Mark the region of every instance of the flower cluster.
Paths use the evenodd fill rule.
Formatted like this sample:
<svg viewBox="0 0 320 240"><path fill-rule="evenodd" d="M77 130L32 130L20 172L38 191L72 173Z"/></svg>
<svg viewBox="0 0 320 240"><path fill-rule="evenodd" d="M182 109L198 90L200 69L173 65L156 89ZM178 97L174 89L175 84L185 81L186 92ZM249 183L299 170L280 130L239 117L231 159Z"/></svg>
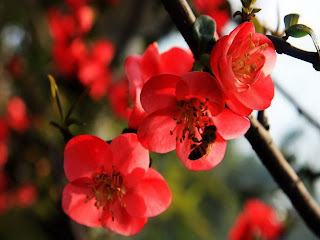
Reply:
<svg viewBox="0 0 320 240"><path fill-rule="evenodd" d="M223 37L217 42L212 51L210 63L214 76L204 72L191 72L183 74L160 74L154 76L143 85L140 98L142 107L148 115L138 127L138 137L143 146L149 150L161 153L165 153L176 149L178 157L188 169L196 171L210 169L218 164L224 156L226 145L226 140L242 136L248 129L250 124L246 117L254 110L262 110L270 106L274 93L274 88L270 73L275 63L276 54L272 43L265 35L255 33L253 23L243 23L228 35ZM180 62L185 61L181 58Z"/></svg>
<svg viewBox="0 0 320 240"><path fill-rule="evenodd" d="M21 133L25 131L29 127L30 123L29 117L27 115L27 109L25 103L20 97L14 96L8 100L6 112L4 116L0 117L0 168L2 169L6 162L8 157L8 144L10 132L10 128L15 131Z"/></svg>
<svg viewBox="0 0 320 240"><path fill-rule="evenodd" d="M49 21L50 29L54 42L52 48L52 52L56 65L58 71L63 75L69 77L76 76L83 85L91 89L90 94L92 98L97 100L106 95L108 90L111 79L111 73L108 67L114 55L114 48L112 43L106 40L99 40L93 43L91 47L87 46L84 40L84 38L91 29L93 24L94 14L93 9L83 3L83 1L70 1L70 14L62 14L57 8L52 8L49 12Z"/></svg>
<svg viewBox="0 0 320 240"><path fill-rule="evenodd" d="M10 179L7 175L5 170L5 166L8 160L9 154L9 150L8 146L10 139L10 130L14 130L20 134L26 131L30 124L30 120L27 114L27 108L23 100L20 97L14 96L8 100L6 112L4 116L0 117L0 213L3 213L16 206L19 207L28 207L34 204L36 200L37 196L37 191L35 187L32 183L26 183L20 186L12 187L8 185Z"/></svg>
<svg viewBox="0 0 320 240"><path fill-rule="evenodd" d="M110 96L111 103L118 114L127 119L129 128L136 129L138 134L129 133L120 135L109 144L97 137L86 135L77 136L70 140L66 146L64 157L64 167L69 183L64 189L62 203L65 213L76 222L92 227L102 226L124 235L133 235L141 230L148 218L159 214L168 208L171 201L171 193L165 181L158 172L149 167L149 159L148 150L164 154L175 149L179 158L186 168L195 171L208 170L220 163L224 156L226 148L226 141L244 135L250 126L247 116L254 110L261 110L270 106L274 91L270 75L276 56L272 43L263 35L255 33L253 25L249 23L243 23L228 35L221 38L212 49L210 63L213 74L207 72L191 71L194 61L190 51L174 48L160 54L156 43L151 44L142 56L136 55L128 57L125 63L126 76L119 82L113 86Z"/></svg>
<svg viewBox="0 0 320 240"><path fill-rule="evenodd" d="M280 221L276 214L275 210L271 207L257 199L253 199L246 202L243 211L239 215L234 225L229 233L229 239L232 240L275 240L279 238L283 231L283 225Z"/></svg>
<svg viewBox="0 0 320 240"><path fill-rule="evenodd" d="M127 99L127 103L122 105L118 105L119 103L115 97L119 96L119 89L117 86L111 90L111 96L116 95L110 98L116 101L112 101L114 108L117 109L127 106L126 109L130 109L129 123L128 124L130 128L138 128L143 120L148 115L141 105L140 96L142 88L147 81L152 77L161 74L169 73L174 74L181 75L190 71L191 71L194 60L191 51L186 51L180 48L173 48L161 54L159 52L157 43L153 43L148 47L143 55L134 55L130 56L126 59L125 66L126 78L117 84L127 88L122 88L122 96L127 96L121 99ZM132 103L130 107L129 101Z"/></svg>

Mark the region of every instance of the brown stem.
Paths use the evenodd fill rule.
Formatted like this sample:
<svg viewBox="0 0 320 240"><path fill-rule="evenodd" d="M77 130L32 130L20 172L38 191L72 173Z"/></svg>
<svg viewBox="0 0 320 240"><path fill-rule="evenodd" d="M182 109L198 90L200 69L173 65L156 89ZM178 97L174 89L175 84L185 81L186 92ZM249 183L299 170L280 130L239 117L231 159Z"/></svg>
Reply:
<svg viewBox="0 0 320 240"><path fill-rule="evenodd" d="M269 134L257 120L251 116L248 117L251 123L250 129L245 135L262 162L278 184L281 189L285 192L300 215L317 236L320 236L320 209L297 175L273 142Z"/></svg>
<svg viewBox="0 0 320 240"><path fill-rule="evenodd" d="M193 36L192 31L193 23L195 22L196 18L186 0L161 0L165 8L171 17L173 21L184 38L193 53L195 59L199 59L198 50L197 52L198 47L197 43Z"/></svg>
<svg viewBox="0 0 320 240"><path fill-rule="evenodd" d="M302 106L290 95L275 81L274 82L275 86L278 91L294 106L299 113L300 114L311 124L315 127L320 130L320 123L310 114L304 110Z"/></svg>
<svg viewBox="0 0 320 240"><path fill-rule="evenodd" d="M251 144L253 148L274 179L287 195L295 208L306 223L315 234L320 238L320 209L299 178L272 141L268 133L264 128L257 120L250 116L251 126L245 136ZM176 25L191 49L197 59L197 45L192 36L192 25L195 21L195 17L186 1L182 0L161 0ZM287 45L281 52L287 54L287 50L291 53L295 51ZM308 57L298 58L304 60L310 59ZM303 55L303 51L299 49L299 54ZM311 61L314 65L316 62ZM289 55L295 57L294 54ZM305 55L308 55L306 51Z"/></svg>
<svg viewBox="0 0 320 240"><path fill-rule="evenodd" d="M283 38L275 36L267 35L267 36L273 43L275 47L276 52L279 54L285 54L298 59L308 62L312 64L315 70L320 71L320 57L318 53L316 52L310 52L299 49L293 46L285 40Z"/></svg>

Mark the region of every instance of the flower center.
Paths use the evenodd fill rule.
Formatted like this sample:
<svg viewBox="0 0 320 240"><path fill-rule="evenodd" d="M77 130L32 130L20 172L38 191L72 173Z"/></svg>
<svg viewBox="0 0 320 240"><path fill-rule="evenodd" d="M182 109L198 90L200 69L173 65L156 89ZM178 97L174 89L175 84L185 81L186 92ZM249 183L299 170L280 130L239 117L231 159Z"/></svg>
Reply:
<svg viewBox="0 0 320 240"><path fill-rule="evenodd" d="M93 195L87 195L87 202L95 196L95 201L94 205L99 209L101 206L105 211L108 206L110 212L112 216L112 220L114 220L114 216L113 211L111 206L113 201L117 201L121 202L122 198L126 193L126 188L123 184L123 180L119 172L115 173L113 171L112 175L108 175L104 172L100 173L95 173L92 179L94 181L86 184L93 190ZM125 207L125 204L121 204L122 207Z"/></svg>
<svg viewBox="0 0 320 240"><path fill-rule="evenodd" d="M187 138L199 142L197 138L203 131L206 126L212 123L210 111L208 111L208 107L207 103L209 99L202 101L197 98L191 98L190 100L184 101L180 101L177 103L180 111L179 117L173 119L176 121L176 127L170 132L171 136L178 126L182 127L181 135L180 135L175 138L181 142L186 138L187 131L188 133ZM180 134L180 130L179 133Z"/></svg>
<svg viewBox="0 0 320 240"><path fill-rule="evenodd" d="M238 92L243 92L249 89L252 84L254 84L260 75L260 71L263 66L265 62L265 56L261 52L268 48L268 44L266 43L260 45L259 38L255 39L252 38L252 32L247 39L241 43L237 50L233 53L227 53L230 55L232 54L232 68L233 72L236 77L236 81L232 84L231 88Z"/></svg>

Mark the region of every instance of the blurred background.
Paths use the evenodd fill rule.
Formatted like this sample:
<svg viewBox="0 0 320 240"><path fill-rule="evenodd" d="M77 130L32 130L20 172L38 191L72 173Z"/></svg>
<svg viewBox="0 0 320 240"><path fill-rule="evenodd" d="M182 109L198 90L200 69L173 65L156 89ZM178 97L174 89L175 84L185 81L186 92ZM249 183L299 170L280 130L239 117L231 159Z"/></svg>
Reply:
<svg viewBox="0 0 320 240"><path fill-rule="evenodd" d="M61 120L52 99L48 74L53 76L59 88L62 107L66 113L73 103L82 95L80 104L73 109L70 130L73 135L86 134L96 135L108 141L120 134L127 125L128 113L125 109L127 102L124 62L127 56L134 54L142 54L148 45L157 40L161 53L173 46L188 48L159 1L141 0L0 0L0 240L31 239L35 240L68 239L90 240L111 239L227 239L228 233L247 199L258 198L274 207L286 228L280 239L316 239L299 217L284 194L279 189L255 155L245 138L229 141L226 155L223 161L212 170L203 172L192 172L185 169L173 152L164 155L151 153L153 161L152 166L164 176L173 194L173 201L168 210L154 218L150 218L144 229L137 236L123 237L102 228L86 228L70 220L61 210L61 193L67 182L63 169L63 153L66 137L57 126ZM320 129L317 123L311 123L298 110L297 105L312 116L316 122L320 122L320 73L315 71L310 64L286 56L278 55L278 62L272 76L277 86L272 106L266 111L270 126L270 132L276 143L318 202L320 198L319 186L320 164L318 157L320 153ZM300 13L300 23L309 25L320 38L320 4L318 0L292 1L286 0L258 1L256 6L263 9L256 16L268 35L272 32L281 35L284 29L283 18L288 13ZM229 15L241 9L240 1L233 0L228 2L219 0L219 6L213 5L220 35L228 34L239 23ZM305 50L316 51L311 38L307 36L301 39L289 39L290 43ZM202 9L197 2L189 1L196 14L210 14L210 8ZM89 94L84 95L88 86L93 87Z"/></svg>

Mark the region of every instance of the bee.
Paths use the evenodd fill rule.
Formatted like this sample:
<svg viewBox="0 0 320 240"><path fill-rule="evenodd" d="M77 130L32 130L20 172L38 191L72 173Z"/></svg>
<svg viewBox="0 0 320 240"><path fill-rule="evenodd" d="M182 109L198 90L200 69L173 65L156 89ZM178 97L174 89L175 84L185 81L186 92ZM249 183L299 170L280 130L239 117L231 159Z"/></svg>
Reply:
<svg viewBox="0 0 320 240"><path fill-rule="evenodd" d="M214 125L210 125L205 127L203 133L201 134L202 138L200 141L198 140L197 140L194 142L200 142L200 144L192 144L191 147L192 151L190 153L188 157L188 159L193 160L197 160L208 154L210 152L212 144L215 142L216 138L216 128Z"/></svg>

